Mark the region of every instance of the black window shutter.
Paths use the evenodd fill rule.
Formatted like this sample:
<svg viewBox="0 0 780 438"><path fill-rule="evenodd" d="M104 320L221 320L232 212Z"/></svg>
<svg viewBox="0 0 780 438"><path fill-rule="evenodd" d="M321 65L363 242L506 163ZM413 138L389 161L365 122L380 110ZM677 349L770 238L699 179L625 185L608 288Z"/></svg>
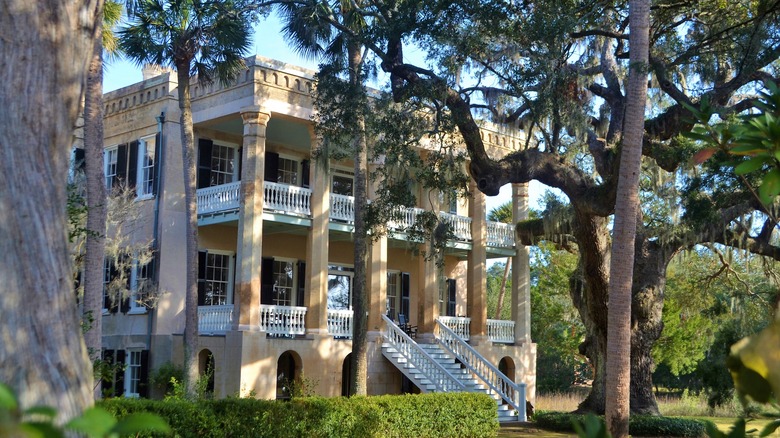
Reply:
<svg viewBox="0 0 780 438"><path fill-rule="evenodd" d="M115 363L122 365L122 367L117 370L116 375L115 382L114 386L115 396L119 397L124 395L125 391L124 378L125 375L124 370L126 364L125 360L126 356L125 350L116 350Z"/></svg>
<svg viewBox="0 0 780 438"><path fill-rule="evenodd" d="M149 398L149 350L141 350L141 360L139 378L139 386L137 389L140 397Z"/></svg>
<svg viewBox="0 0 780 438"><path fill-rule="evenodd" d="M447 279L448 296L447 307L447 316L456 316L456 291L457 283L455 279Z"/></svg>
<svg viewBox="0 0 780 438"><path fill-rule="evenodd" d="M116 173L115 177L112 182L112 186L116 187L120 184L125 184L127 176L128 152L128 148L127 144L122 144L117 147L117 154Z"/></svg>
<svg viewBox="0 0 780 438"><path fill-rule="evenodd" d="M403 272L401 275L401 309L399 313L406 315L408 320L409 315L410 305L410 274Z"/></svg>
<svg viewBox="0 0 780 438"><path fill-rule="evenodd" d="M199 139L198 146L198 157L197 180L197 188L205 188L211 186L211 163L212 157L213 141L206 139Z"/></svg>
<svg viewBox="0 0 780 438"><path fill-rule="evenodd" d="M137 179L138 151L139 143L136 139L135 141L130 142L128 149L128 159L127 182L127 186L131 188L135 188Z"/></svg>
<svg viewBox="0 0 780 438"><path fill-rule="evenodd" d="M302 187L306 188L310 188L310 160L303 160L301 163L301 172L302 174L301 179L302 183Z"/></svg>
<svg viewBox="0 0 780 438"><path fill-rule="evenodd" d="M127 313L130 309L130 296L132 292L130 289L131 287L130 281L131 279L131 275L132 263L130 257L125 254L122 258L122 264L124 269L125 281L124 287L119 298L120 302L120 311L123 313Z"/></svg>
<svg viewBox="0 0 780 438"><path fill-rule="evenodd" d="M106 396L114 396L113 391L114 374L106 375L101 375L101 392ZM108 365L113 365L114 361L114 350L108 350L104 349L102 352L102 360ZM109 367L105 367L105 369L109 369Z"/></svg>
<svg viewBox="0 0 780 438"><path fill-rule="evenodd" d="M297 293L296 306L304 306L305 291L306 265L305 261L298 261L297 266Z"/></svg>
<svg viewBox="0 0 780 438"><path fill-rule="evenodd" d="M74 148L74 169L83 171L85 168L85 149L81 148Z"/></svg>
<svg viewBox="0 0 780 438"><path fill-rule="evenodd" d="M239 181L242 179L243 154L243 148L241 147L237 149L238 158L237 156L238 166L238 174L236 180Z"/></svg>
<svg viewBox="0 0 780 438"><path fill-rule="evenodd" d="M205 287L206 267L207 251L198 251L198 278L197 282L198 292L198 305L206 305L206 292Z"/></svg>
<svg viewBox="0 0 780 438"><path fill-rule="evenodd" d="M274 258L262 258L261 265L261 304L265 304L269 305L273 304L273 288L274 284L273 277L273 266Z"/></svg>
<svg viewBox="0 0 780 438"><path fill-rule="evenodd" d="M264 173L264 180L272 182L278 182L278 174L279 154L274 152L268 152L268 150L265 154Z"/></svg>
<svg viewBox="0 0 780 438"><path fill-rule="evenodd" d="M106 308L109 309L109 313L116 313L118 309L120 297L118 297L116 291L112 291L110 287L109 288L109 292L106 294L107 298L107 304ZM110 281L109 286L119 277L119 271L116 264L115 260L110 260Z"/></svg>
<svg viewBox="0 0 780 438"><path fill-rule="evenodd" d="M160 158L161 156L162 140L162 136L160 132L155 135L155 140L154 163L152 172L151 189L153 195L156 196L158 190L157 183L161 166Z"/></svg>

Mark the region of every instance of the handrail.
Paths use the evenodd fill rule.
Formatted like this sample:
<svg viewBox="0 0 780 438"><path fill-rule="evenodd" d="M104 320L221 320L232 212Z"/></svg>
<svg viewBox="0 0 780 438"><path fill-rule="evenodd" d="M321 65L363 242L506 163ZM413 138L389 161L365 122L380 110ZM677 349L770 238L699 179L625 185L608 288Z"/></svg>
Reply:
<svg viewBox="0 0 780 438"><path fill-rule="evenodd" d="M381 315L388 328L387 340L395 349L411 363L429 380L436 386L436 390L441 392L450 391L455 391L466 392L465 385L432 357L405 333L391 320L385 315ZM415 358L423 359L415 361Z"/></svg>
<svg viewBox="0 0 780 438"><path fill-rule="evenodd" d="M520 421L525 421L526 417L525 407L526 389L525 383L515 383L484 358L472 347L459 337L448 327L437 319L436 322L439 329L439 341L442 346L451 353L471 371L487 384L490 389L499 395L511 406L517 411Z"/></svg>

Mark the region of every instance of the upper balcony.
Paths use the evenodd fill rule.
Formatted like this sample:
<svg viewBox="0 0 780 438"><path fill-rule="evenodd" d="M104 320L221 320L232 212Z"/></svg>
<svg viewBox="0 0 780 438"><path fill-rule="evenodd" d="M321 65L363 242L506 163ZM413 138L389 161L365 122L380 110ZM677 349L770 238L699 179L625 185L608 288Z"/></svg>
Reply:
<svg viewBox="0 0 780 438"><path fill-rule="evenodd" d="M312 190L302 187L265 181L264 186L264 213L268 213L272 219L282 216L292 220L311 219L311 202ZM237 220L240 200L240 182L231 183L197 190L197 203L199 226L230 220ZM487 246L491 248L510 250L514 250L514 228L509 224L486 221ZM354 220L354 197L332 194L330 198L330 221L337 226L347 225L351 227ZM448 213L440 212L440 219L451 226L456 242L472 242L471 218ZM391 231L400 231L412 226L423 209L401 207L402 211L401 219L389 224Z"/></svg>

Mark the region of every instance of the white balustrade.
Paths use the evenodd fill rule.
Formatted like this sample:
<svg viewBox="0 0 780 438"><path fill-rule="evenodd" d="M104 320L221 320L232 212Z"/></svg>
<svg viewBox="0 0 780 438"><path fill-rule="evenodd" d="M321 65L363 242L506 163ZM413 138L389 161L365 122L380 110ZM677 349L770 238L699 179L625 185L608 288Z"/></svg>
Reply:
<svg viewBox="0 0 780 438"><path fill-rule="evenodd" d="M515 229L513 225L498 222L488 221L487 224L487 245L492 247L509 248L513 248L515 243L514 235Z"/></svg>
<svg viewBox="0 0 780 438"><path fill-rule="evenodd" d="M266 305L260 305L260 330L271 334L288 336L305 334L305 316L307 311L307 307Z"/></svg>
<svg viewBox="0 0 780 438"><path fill-rule="evenodd" d="M387 326L387 335L385 340L389 344L417 370L436 387L435 392L447 392L451 391L460 392L466 392L465 385L434 359L391 320L385 315L381 315Z"/></svg>
<svg viewBox="0 0 780 438"><path fill-rule="evenodd" d="M413 226L417 219L417 215L425 211L425 210L418 208L414 208L398 207L400 214L400 218L393 220L388 223L390 229L399 230L404 230L409 228Z"/></svg>
<svg viewBox="0 0 780 438"><path fill-rule="evenodd" d="M327 325L328 333L335 337L352 338L353 332L353 310L345 310L327 309Z"/></svg>
<svg viewBox="0 0 780 438"><path fill-rule="evenodd" d="M355 210L354 197L335 194L331 194L331 204L330 219L340 220L350 222L354 222L354 214Z"/></svg>
<svg viewBox="0 0 780 438"><path fill-rule="evenodd" d="M439 215L441 221L449 225L456 239L461 240L472 240L471 229L471 225L472 219L468 217L456 215L450 213L440 212Z"/></svg>
<svg viewBox="0 0 780 438"><path fill-rule="evenodd" d="M237 209L239 208L240 196L240 182L232 182L234 183L225 184L206 188L198 189L196 193L197 205L197 210L198 214L204 214Z"/></svg>
<svg viewBox="0 0 780 438"><path fill-rule="evenodd" d="M270 182L266 181L264 184L264 209L269 210L282 212L288 214L294 214L308 216L311 211L310 207L311 203L311 190L301 187L284 184Z"/></svg>
<svg viewBox="0 0 780 438"><path fill-rule="evenodd" d="M515 322L510 320L501 320L487 319L487 333L490 340L495 343L514 343L514 332Z"/></svg>
<svg viewBox="0 0 780 438"><path fill-rule="evenodd" d="M526 383L516 383L510 379L489 362L472 347L439 320L436 321L439 333L438 341L443 347L452 354L468 369L483 381L491 391L497 394L518 412L519 421L526 421Z"/></svg>
<svg viewBox="0 0 780 438"><path fill-rule="evenodd" d="M214 305L212 306L198 306L198 328L200 333L223 333L231 329L234 305Z"/></svg>
<svg viewBox="0 0 780 438"><path fill-rule="evenodd" d="M437 319L449 328L456 334L463 339L467 341L470 339L470 317L465 317L441 316Z"/></svg>

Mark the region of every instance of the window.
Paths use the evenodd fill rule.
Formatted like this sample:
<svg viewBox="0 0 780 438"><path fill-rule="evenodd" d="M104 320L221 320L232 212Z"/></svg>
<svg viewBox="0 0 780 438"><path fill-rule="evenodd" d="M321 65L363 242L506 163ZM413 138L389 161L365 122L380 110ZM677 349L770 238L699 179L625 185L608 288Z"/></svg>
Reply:
<svg viewBox="0 0 780 438"><path fill-rule="evenodd" d="M142 313L146 312L146 306L149 300L149 297L153 287L154 277L154 258L150 256L148 260L139 260L137 257L134 261L131 274L131 286L130 309L130 313Z"/></svg>
<svg viewBox="0 0 780 438"><path fill-rule="evenodd" d="M155 136L150 136L140 140L138 154L138 167L139 171L138 180L137 193L138 197L149 197L153 195L155 188L155 163L156 145Z"/></svg>
<svg viewBox="0 0 780 438"><path fill-rule="evenodd" d="M136 398L140 395L139 391L141 384L141 366L142 368L141 354L141 350L129 350L126 355L125 378L125 384L124 393L125 397L129 397Z"/></svg>
<svg viewBox="0 0 780 438"><path fill-rule="evenodd" d="M273 267L273 277L274 281L273 290L273 304L281 306L292 306L294 303L294 295L295 265L292 261L274 260Z"/></svg>
<svg viewBox="0 0 780 438"><path fill-rule="evenodd" d="M116 313L118 309L123 313L146 313L145 303L154 287L154 258L149 251L144 260L139 261L137 256L132 257L123 254L116 258L107 257L104 261L103 296L103 314Z"/></svg>
<svg viewBox="0 0 780 438"><path fill-rule="evenodd" d="M327 305L328 309L345 310L352 308L351 298L352 282L354 274L354 268L340 265L329 265L328 280Z"/></svg>
<svg viewBox="0 0 780 438"><path fill-rule="evenodd" d="M443 284L441 284L439 296L439 312L441 316L456 316L456 280L451 278L446 280Z"/></svg>
<svg viewBox="0 0 780 438"><path fill-rule="evenodd" d="M116 180L117 170L117 166L118 150L116 146L105 150L104 153L104 169L106 181L106 188L111 189L114 185L114 181Z"/></svg>
<svg viewBox="0 0 780 438"><path fill-rule="evenodd" d="M198 144L198 165L197 188L204 188L232 183L240 179L239 171L240 165L240 150L237 145L218 141L214 141L207 139L199 139Z"/></svg>
<svg viewBox="0 0 780 438"><path fill-rule="evenodd" d="M331 193L334 194L348 196L354 196L354 173L338 169L335 169L332 177L331 186Z"/></svg>
<svg viewBox="0 0 780 438"><path fill-rule="evenodd" d="M104 261L103 292L103 314L110 312L115 305L115 301L110 292L112 278L114 275L115 268L113 263L110 258L105 258Z"/></svg>
<svg viewBox="0 0 780 438"><path fill-rule="evenodd" d="M280 157L278 164L278 177L277 182L286 184L291 185L298 185L298 162L294 160Z"/></svg>
<svg viewBox="0 0 780 438"><path fill-rule="evenodd" d="M387 272L387 280L386 313L389 318L396 319L399 307L400 291L400 272Z"/></svg>
<svg viewBox="0 0 780 438"><path fill-rule="evenodd" d="M266 305L293 306L303 306L305 297L305 281L306 269L304 261L291 259L277 259L264 257L261 261L261 304Z"/></svg>
<svg viewBox="0 0 780 438"><path fill-rule="evenodd" d="M199 252L198 304L206 306L215 305L225 305L232 304L233 264L233 253L216 251L209 250Z"/></svg>

